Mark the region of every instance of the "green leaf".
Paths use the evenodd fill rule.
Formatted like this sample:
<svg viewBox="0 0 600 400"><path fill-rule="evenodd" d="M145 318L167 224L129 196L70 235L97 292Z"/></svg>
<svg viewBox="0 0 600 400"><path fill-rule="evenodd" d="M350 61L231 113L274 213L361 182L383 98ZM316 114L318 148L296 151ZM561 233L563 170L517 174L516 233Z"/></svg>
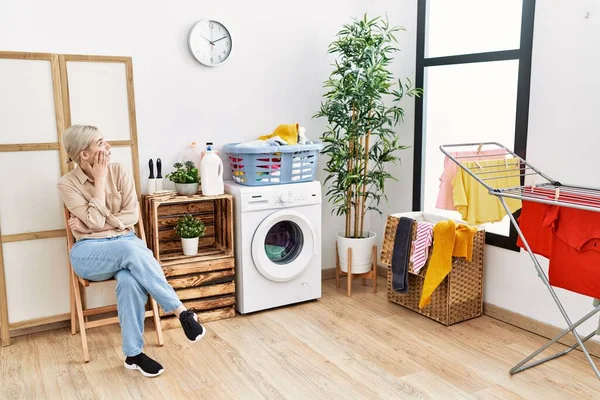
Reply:
<svg viewBox="0 0 600 400"><path fill-rule="evenodd" d="M189 214L179 218L176 226L174 229L179 237L184 238L193 238L200 237L204 236L206 228L204 223L199 219L192 216Z"/></svg>

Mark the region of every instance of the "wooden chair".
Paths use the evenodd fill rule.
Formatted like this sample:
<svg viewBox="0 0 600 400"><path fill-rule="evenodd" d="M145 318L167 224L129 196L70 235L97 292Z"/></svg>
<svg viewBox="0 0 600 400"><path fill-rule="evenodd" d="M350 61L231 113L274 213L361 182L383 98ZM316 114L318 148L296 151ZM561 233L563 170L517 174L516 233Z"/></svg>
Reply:
<svg viewBox="0 0 600 400"><path fill-rule="evenodd" d="M113 313L117 311L117 305L92 308L86 308L85 289L99 282L89 281L77 276L74 272L69 259L71 286L71 334L76 335L78 324L81 333L84 361L89 363L89 354L87 340L86 330L90 328L119 323L118 316L99 318L92 321L87 320L89 316L109 313ZM146 311L145 318L152 317L154 322L159 346L163 346L163 338L158 306L155 300L149 295L150 305L150 310ZM69 254L75 242L74 237L69 227L67 222L70 216L70 211L64 206L64 212L68 249ZM146 243L144 227L141 215L136 226L137 236Z"/></svg>

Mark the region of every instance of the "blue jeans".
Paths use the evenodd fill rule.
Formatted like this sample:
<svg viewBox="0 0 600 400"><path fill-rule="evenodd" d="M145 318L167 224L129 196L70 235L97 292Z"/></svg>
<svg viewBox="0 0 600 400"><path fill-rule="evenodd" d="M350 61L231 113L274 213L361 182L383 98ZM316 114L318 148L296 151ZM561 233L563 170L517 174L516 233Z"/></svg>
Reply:
<svg viewBox="0 0 600 400"><path fill-rule="evenodd" d="M101 281L109 279L114 276L117 281L116 289L118 314L121 327L123 353L127 356L135 356L142 352L145 314L145 308L148 298L148 292L153 297L166 313L174 311L182 304L175 292L166 279L160 265L143 241L136 237L134 232L117 237L97 239L83 239L76 242L71 251L70 256L73 269L78 276L91 281Z"/></svg>

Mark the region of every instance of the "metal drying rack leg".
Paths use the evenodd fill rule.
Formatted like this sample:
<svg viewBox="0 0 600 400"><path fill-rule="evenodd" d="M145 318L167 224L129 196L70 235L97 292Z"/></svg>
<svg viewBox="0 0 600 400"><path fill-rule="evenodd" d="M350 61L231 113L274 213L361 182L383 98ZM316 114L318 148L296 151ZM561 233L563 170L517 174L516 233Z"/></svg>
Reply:
<svg viewBox="0 0 600 400"><path fill-rule="evenodd" d="M510 370L511 375L515 374L548 361L558 358L568 353L574 349L580 346L587 359L599 380L600 380L600 373L583 342L585 342L596 335L596 330L582 340L575 329L582 323L586 321L600 311L600 305L585 316L573 324L549 282L536 257L532 251L517 222L506 203L504 197L497 196L503 206L532 260L536 268L538 275L542 280L548 289L551 295L568 325L568 328L564 330L554 338L539 349L523 360ZM572 332L578 342L566 350L541 360L525 365L528 362L556 342L569 333Z"/></svg>

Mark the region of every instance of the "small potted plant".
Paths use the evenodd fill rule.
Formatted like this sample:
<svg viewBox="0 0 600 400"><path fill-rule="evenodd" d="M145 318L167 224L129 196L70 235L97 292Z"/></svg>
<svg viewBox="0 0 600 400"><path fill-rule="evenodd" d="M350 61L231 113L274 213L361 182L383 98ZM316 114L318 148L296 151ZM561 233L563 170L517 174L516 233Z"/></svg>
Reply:
<svg viewBox="0 0 600 400"><path fill-rule="evenodd" d="M205 235L205 224L199 219L195 218L191 215L185 215L179 219L175 228L174 228L177 234L181 239L183 251L184 254L189 256L198 254L198 246L199 238Z"/></svg>
<svg viewBox="0 0 600 400"><path fill-rule="evenodd" d="M175 184L175 189L178 194L190 196L195 194L198 192L200 180L199 176L198 169L192 161L187 161L183 164L178 162L173 165L176 171L167 174L166 178Z"/></svg>

